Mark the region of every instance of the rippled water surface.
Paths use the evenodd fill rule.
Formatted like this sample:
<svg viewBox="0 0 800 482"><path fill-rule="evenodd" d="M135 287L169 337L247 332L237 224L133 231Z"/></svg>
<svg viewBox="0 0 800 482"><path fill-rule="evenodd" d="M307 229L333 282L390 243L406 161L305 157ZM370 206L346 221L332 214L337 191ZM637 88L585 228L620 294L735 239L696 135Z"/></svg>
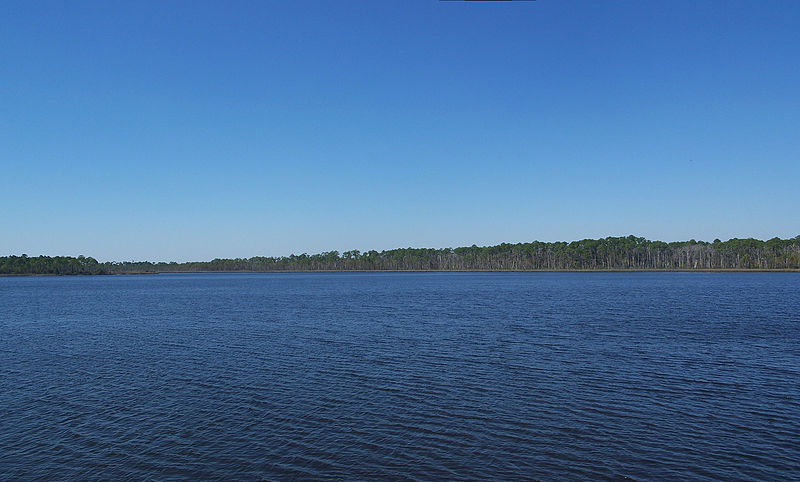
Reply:
<svg viewBox="0 0 800 482"><path fill-rule="evenodd" d="M0 278L0 479L173 478L280 479L284 478L541 479L587 478L798 479L800 471L800 274L584 273L377 273L369 274L217 274L96 277Z"/></svg>

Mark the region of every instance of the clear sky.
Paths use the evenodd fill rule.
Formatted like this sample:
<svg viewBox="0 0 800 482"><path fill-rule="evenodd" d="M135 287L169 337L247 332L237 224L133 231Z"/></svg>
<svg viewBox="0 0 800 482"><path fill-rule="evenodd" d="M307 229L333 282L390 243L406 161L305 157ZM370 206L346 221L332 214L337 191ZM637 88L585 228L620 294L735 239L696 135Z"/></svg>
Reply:
<svg viewBox="0 0 800 482"><path fill-rule="evenodd" d="M231 1L104 1L4 1L0 42L0 254L88 255L103 260L200 260L336 250L480 245L538 240L553 241L633 234L663 240L793 237L800 234L800 1L625 1L441 2L425 0Z"/></svg>

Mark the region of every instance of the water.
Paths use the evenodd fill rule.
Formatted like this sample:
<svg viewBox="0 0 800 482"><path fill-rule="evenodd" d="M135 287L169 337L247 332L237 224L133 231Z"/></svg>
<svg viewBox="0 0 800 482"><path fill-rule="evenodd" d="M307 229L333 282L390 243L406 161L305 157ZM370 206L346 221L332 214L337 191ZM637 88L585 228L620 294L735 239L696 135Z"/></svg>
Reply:
<svg viewBox="0 0 800 482"><path fill-rule="evenodd" d="M368 274L216 274L101 277L0 278L0 479L257 478L564 479L598 478L797 479L800 473L800 274L585 273L376 273Z"/></svg>

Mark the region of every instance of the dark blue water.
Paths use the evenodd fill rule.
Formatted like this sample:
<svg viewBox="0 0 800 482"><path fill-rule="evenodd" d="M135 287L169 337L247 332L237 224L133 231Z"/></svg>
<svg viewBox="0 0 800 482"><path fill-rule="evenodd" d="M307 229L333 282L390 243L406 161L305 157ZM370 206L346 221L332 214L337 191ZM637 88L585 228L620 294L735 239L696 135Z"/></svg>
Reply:
<svg viewBox="0 0 800 482"><path fill-rule="evenodd" d="M380 274L263 274L0 278L0 479L256 478L565 479L587 478L794 479L800 477L800 274L580 273Z"/></svg>

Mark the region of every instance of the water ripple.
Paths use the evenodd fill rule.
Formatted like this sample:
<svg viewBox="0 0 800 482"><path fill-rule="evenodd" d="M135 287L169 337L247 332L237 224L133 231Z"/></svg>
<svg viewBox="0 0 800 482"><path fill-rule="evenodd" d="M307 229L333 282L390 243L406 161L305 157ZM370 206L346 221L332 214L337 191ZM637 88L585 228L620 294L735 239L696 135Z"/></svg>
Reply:
<svg viewBox="0 0 800 482"><path fill-rule="evenodd" d="M788 274L441 274L368 274L192 275L61 278L0 278L0 479L402 479L595 479L792 480L800 473L800 296L800 277Z"/></svg>

